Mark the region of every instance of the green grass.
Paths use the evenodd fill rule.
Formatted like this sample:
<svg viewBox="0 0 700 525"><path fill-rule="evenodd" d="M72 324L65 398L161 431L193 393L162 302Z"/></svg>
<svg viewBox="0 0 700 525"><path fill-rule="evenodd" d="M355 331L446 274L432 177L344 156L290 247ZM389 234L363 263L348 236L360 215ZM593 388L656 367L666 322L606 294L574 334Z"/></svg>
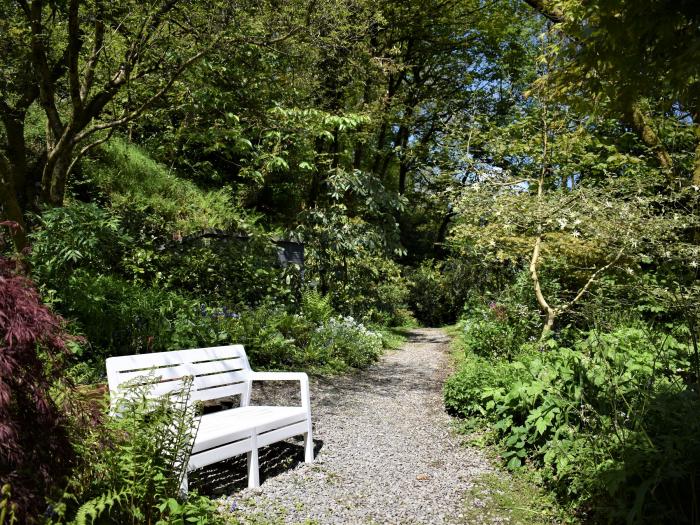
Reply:
<svg viewBox="0 0 700 525"><path fill-rule="evenodd" d="M506 523L528 525L575 524L579 522L567 514L558 506L553 496L543 491L535 482L528 478L527 472L513 474L502 471L498 471L477 477L465 498L463 516L465 524L475 524Z"/></svg>
<svg viewBox="0 0 700 525"><path fill-rule="evenodd" d="M185 235L193 231L209 228L225 229L244 226L243 211L233 202L227 189L208 191L200 188L193 182L180 177L166 166L157 162L139 147L118 138L113 138L101 148L99 157L84 163L86 175L110 200L113 207L128 212L137 211L163 225L169 230Z"/></svg>
<svg viewBox="0 0 700 525"><path fill-rule="evenodd" d="M464 350L461 343L462 330L458 323L452 325L448 325L441 328L451 339L450 346L450 355L452 359L452 365L456 371L466 358Z"/></svg>

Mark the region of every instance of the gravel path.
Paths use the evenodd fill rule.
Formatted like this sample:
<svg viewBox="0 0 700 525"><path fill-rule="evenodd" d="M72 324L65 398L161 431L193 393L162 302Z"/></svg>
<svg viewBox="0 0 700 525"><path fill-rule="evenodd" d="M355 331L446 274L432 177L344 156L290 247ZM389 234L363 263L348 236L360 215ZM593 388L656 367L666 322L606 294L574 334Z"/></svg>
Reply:
<svg viewBox="0 0 700 525"><path fill-rule="evenodd" d="M237 490L245 481L245 463L238 460L239 478L231 483L222 472L209 474L208 483L216 483L233 495L220 500L223 507L234 509L232 515L239 517L265 516L284 523L353 524L446 524L462 522L463 497L475 476L492 471L487 460L478 450L464 446L459 436L450 431L450 418L444 413L441 396L442 383L449 372L447 349L448 337L438 329L414 329L403 349L386 354L378 364L360 373L311 382L312 414L317 452L316 461L308 466L300 462L303 457L301 445L286 443L270 447L261 457L262 488ZM262 398L280 397L280 388L261 393Z"/></svg>

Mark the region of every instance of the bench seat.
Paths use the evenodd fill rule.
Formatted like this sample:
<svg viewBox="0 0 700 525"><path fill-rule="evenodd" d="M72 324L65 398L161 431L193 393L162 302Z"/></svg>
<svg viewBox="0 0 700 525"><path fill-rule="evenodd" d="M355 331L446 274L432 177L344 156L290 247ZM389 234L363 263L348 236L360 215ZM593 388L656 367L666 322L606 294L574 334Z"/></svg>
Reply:
<svg viewBox="0 0 700 525"><path fill-rule="evenodd" d="M196 454L248 437L253 433L257 434L259 446L264 446L271 443L263 443L265 434L274 430L284 430L289 426L299 423L306 424L306 411L300 407L274 406L249 406L238 408L230 409L204 415L199 418L199 426L192 453ZM292 433L290 437L300 433Z"/></svg>

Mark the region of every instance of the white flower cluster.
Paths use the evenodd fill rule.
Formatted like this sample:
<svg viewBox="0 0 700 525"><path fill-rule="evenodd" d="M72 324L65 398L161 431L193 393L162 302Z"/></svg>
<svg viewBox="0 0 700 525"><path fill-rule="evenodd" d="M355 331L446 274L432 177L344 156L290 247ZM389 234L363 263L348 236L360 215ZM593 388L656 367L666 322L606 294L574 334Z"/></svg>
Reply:
<svg viewBox="0 0 700 525"><path fill-rule="evenodd" d="M351 330L357 332L361 335L367 337L381 339L381 334L375 331L369 329L351 316L341 316L337 317L332 317L326 322L325 326L316 328L318 332L325 329L338 330Z"/></svg>

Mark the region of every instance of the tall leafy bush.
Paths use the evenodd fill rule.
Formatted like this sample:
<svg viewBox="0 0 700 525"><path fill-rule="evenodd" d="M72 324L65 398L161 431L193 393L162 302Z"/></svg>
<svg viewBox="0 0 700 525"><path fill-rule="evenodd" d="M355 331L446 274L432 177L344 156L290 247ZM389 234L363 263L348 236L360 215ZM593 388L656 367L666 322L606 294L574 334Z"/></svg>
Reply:
<svg viewBox="0 0 700 525"><path fill-rule="evenodd" d="M553 339L533 345L524 345L510 362L500 353L476 355L470 350L460 371L446 383L445 401L448 408L464 417L487 422L508 466L514 469L528 462L539 467L543 478L560 496L579 505L602 520L637 522L652 518L657 522L694 522L698 517L695 507L698 500L692 489L700 480L699 423L690 414L700 409L700 396L687 379L692 349L678 337L687 335L681 329L659 334L641 324L621 325L609 332L594 330L579 335L573 349L563 346Z"/></svg>
<svg viewBox="0 0 700 525"><path fill-rule="evenodd" d="M16 515L20 522L30 523L44 507L44 497L48 495L59 479L67 473L73 458L73 450L68 436L66 419L50 394L51 385L60 377L60 362L66 350L67 336L63 330L64 322L43 304L33 284L18 268L16 262L0 255L0 487L9 484Z"/></svg>

